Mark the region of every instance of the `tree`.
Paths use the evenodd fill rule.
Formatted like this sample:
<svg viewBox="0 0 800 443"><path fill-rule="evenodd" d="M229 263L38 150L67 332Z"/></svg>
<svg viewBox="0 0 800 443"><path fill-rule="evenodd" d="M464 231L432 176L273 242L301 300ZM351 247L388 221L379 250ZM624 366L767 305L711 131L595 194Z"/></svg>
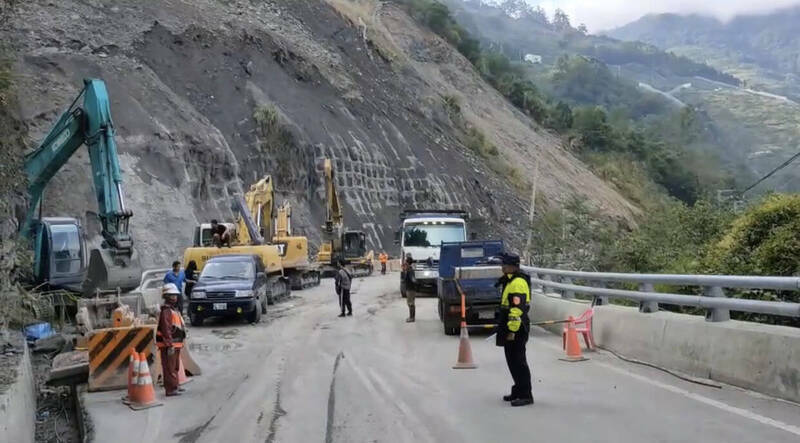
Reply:
<svg viewBox="0 0 800 443"><path fill-rule="evenodd" d="M777 275L790 276L800 274L800 194L774 194L768 196L759 204L751 208L734 220L729 231L711 247L705 261L706 271L745 275ZM800 301L800 296L795 296L795 301Z"/></svg>
<svg viewBox="0 0 800 443"><path fill-rule="evenodd" d="M537 5L537 6L533 7L530 14L529 18L541 24L548 25L549 21L545 10L541 6ZM800 63L800 57L798 57L798 63Z"/></svg>
<svg viewBox="0 0 800 443"><path fill-rule="evenodd" d="M553 25L556 30L563 31L571 29L571 25L569 17L564 11L559 8L555 10L553 18Z"/></svg>
<svg viewBox="0 0 800 443"><path fill-rule="evenodd" d="M555 107L550 113L548 119L548 126L559 131L564 131L572 127L573 121L572 109L567 104L560 100Z"/></svg>
<svg viewBox="0 0 800 443"><path fill-rule="evenodd" d="M580 34L585 35L589 34L588 33L588 30L585 24L581 23L578 27L577 30Z"/></svg>
<svg viewBox="0 0 800 443"><path fill-rule="evenodd" d="M593 107L583 107L576 110L573 119L573 128L580 137L583 147L590 150L602 152L612 150L613 130L607 122L607 116L602 107L597 106Z"/></svg>
<svg viewBox="0 0 800 443"><path fill-rule="evenodd" d="M430 2L424 10L424 17L426 25L438 34L444 34L448 26L451 22L450 12L446 5L438 2Z"/></svg>
<svg viewBox="0 0 800 443"><path fill-rule="evenodd" d="M501 10L502 10L509 16L517 19L526 17L530 14L531 8L524 0L504 0L499 6Z"/></svg>

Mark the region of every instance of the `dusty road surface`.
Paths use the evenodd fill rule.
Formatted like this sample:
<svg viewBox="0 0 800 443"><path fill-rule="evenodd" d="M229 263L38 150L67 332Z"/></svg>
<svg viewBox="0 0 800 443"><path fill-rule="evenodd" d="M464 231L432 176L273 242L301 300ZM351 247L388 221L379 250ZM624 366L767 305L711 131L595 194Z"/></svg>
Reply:
<svg viewBox="0 0 800 443"><path fill-rule="evenodd" d="M190 330L193 355L206 372L187 385L188 392L180 397L163 399L163 388L157 392L166 405L135 413L119 402L121 392L87 394L83 400L92 422L95 442L457 442L546 441L672 442L677 441L727 442L737 441L800 442L800 407L731 388L716 389L685 382L651 368L627 364L603 352L590 353L591 361L576 363L561 362L560 338L537 330L529 345L529 359L533 366L535 406L513 409L501 400L511 384L500 349L480 335L471 336L478 369L453 371L459 339L443 335L433 299L418 299L418 322L405 324L406 308L397 291L398 274L357 279L353 317L339 318L331 280L325 280L319 288L296 292L294 297L273 307L258 326L223 321Z"/></svg>

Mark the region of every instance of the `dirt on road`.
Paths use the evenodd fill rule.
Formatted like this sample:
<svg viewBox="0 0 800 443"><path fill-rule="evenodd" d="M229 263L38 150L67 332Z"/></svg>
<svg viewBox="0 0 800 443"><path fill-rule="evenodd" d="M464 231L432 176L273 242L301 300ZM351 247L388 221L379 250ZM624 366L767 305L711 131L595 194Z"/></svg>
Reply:
<svg viewBox="0 0 800 443"><path fill-rule="evenodd" d="M332 281L326 279L320 287L295 293L295 297L271 307L258 326L218 320L190 331L190 350L205 372L187 385L188 392L177 398L164 399L162 388L157 391L165 406L135 413L120 403L120 392L87 394L82 398L94 426L95 441L196 443L226 441L251 442L481 442L520 439L550 441L702 441L706 442L757 441L794 442L797 436L787 424L796 421L798 408L729 388L717 389L684 382L654 369L630 365L602 352L591 353L589 361L578 363L562 362L561 339L537 329L528 345L536 405L513 409L501 400L511 382L501 351L485 333L472 335L471 341L478 369L455 371L451 368L457 358L458 338L444 335L436 311L436 298L418 299L417 323L405 323L406 307L397 290L398 274L356 279L353 317L340 318Z"/></svg>

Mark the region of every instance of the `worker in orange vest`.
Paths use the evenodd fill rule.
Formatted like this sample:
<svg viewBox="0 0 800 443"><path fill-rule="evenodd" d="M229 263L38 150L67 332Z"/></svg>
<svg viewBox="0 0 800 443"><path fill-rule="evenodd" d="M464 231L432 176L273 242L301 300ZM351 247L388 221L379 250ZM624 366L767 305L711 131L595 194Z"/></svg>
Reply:
<svg viewBox="0 0 800 443"><path fill-rule="evenodd" d="M385 275L386 273L386 267L388 259L388 255L387 255L384 250L379 256L379 260L381 264L381 274Z"/></svg>
<svg viewBox="0 0 800 443"><path fill-rule="evenodd" d="M164 300L159 318L156 336L156 344L160 351L163 376L163 382L167 396L179 396L183 389L179 387L178 376L180 361L180 353L186 335L186 331L182 316L176 308L180 292L175 284L169 283L162 286L162 296Z"/></svg>

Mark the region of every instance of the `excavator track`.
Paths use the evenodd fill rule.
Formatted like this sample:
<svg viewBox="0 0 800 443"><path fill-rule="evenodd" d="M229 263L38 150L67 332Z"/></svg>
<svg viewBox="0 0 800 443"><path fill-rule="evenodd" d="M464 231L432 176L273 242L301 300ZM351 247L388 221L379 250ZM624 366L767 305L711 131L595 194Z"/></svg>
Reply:
<svg viewBox="0 0 800 443"><path fill-rule="evenodd" d="M320 284L321 278L320 272L316 270L312 270L308 271L295 271L288 275L292 290L301 290L317 286Z"/></svg>
<svg viewBox="0 0 800 443"><path fill-rule="evenodd" d="M366 277L372 275L374 269L372 265L356 265L358 266L349 265L348 269L353 277Z"/></svg>
<svg viewBox="0 0 800 443"><path fill-rule="evenodd" d="M292 288L288 278L280 276L273 276L268 279L267 300L270 305L275 303L290 296Z"/></svg>

